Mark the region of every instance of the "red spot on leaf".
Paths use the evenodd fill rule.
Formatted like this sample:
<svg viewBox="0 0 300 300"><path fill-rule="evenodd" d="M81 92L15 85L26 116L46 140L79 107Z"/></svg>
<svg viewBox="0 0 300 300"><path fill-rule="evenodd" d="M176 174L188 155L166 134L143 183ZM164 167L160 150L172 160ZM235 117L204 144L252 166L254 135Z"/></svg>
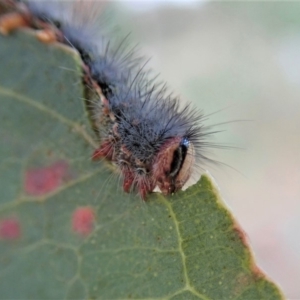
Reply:
<svg viewBox="0 0 300 300"><path fill-rule="evenodd" d="M11 217L9 218L8 218L0 220L0 238L8 240L14 240L18 239L21 235L21 226L19 220L15 218Z"/></svg>
<svg viewBox="0 0 300 300"><path fill-rule="evenodd" d="M69 167L67 163L63 161L59 161L49 166L41 168L31 169L26 172L25 177L25 190L27 194L34 196L41 196L51 192L57 189L61 185L63 181L67 176Z"/></svg>
<svg viewBox="0 0 300 300"><path fill-rule="evenodd" d="M94 226L95 219L95 215L94 210L90 207L81 207L77 209L76 209L72 217L72 227L73 231L80 235L85 236L89 235L92 231Z"/></svg>

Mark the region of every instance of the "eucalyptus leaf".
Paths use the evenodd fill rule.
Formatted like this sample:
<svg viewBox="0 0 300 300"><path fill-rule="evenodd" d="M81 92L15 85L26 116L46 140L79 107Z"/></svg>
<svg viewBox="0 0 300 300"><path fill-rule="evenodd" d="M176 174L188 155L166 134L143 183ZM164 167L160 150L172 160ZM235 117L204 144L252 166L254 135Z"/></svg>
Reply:
<svg viewBox="0 0 300 300"><path fill-rule="evenodd" d="M0 298L5 299L209 299L283 299L281 292L256 266L243 233L229 211L225 207L209 177L204 175L197 184L184 191L168 197L153 192L144 203L136 194L126 194L122 191L119 176L104 162L92 162L91 157L97 139L91 128L84 98L86 93L82 81L82 63L76 51L59 44L46 45L38 41L31 30L19 30L8 36L0 36L0 102L0 139Z"/></svg>

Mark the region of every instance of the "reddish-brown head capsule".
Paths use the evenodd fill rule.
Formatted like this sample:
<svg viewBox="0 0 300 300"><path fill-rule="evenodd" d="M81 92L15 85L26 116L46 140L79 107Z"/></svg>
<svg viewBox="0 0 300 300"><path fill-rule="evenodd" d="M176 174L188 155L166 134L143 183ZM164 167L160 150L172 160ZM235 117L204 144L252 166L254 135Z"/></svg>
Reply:
<svg viewBox="0 0 300 300"><path fill-rule="evenodd" d="M194 148L191 142L186 138L175 137L169 140L162 146L158 153L153 166L153 175L162 193L166 195L177 191L181 189L190 177L195 159Z"/></svg>

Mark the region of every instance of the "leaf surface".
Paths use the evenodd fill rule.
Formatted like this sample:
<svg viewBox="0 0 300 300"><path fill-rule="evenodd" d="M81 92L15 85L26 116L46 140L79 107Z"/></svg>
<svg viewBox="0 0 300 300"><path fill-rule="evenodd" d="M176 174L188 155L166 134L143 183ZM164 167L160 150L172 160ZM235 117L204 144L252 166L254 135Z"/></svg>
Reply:
<svg viewBox="0 0 300 300"><path fill-rule="evenodd" d="M85 105L82 81L81 60L75 51L57 44L46 45L39 42L31 31L20 31L6 37L0 36L0 59L1 63L0 82L0 140L0 290L1 298L8 299L203 299L283 299L281 292L255 265L243 233L221 201L217 191L207 176L203 176L199 182L185 191L166 198L160 194L151 194L146 204L133 194L122 193L118 176L104 163L95 163L90 160L96 138L90 127Z"/></svg>

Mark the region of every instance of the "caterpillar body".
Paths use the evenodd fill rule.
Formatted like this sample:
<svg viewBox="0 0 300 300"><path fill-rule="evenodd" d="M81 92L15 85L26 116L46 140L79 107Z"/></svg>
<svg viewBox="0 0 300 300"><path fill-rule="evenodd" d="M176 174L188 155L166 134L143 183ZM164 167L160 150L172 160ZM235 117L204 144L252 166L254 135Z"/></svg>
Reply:
<svg viewBox="0 0 300 300"><path fill-rule="evenodd" d="M91 110L93 119L100 142L93 155L95 160L104 158L116 164L123 176L123 188L126 193L136 188L143 199L158 186L162 193L166 195L173 193L181 189L190 177L195 166L205 160L210 160L204 154L204 149L213 145L207 142L207 137L213 133L210 129L202 124L204 116L201 112L192 109L189 104L180 109L179 99L169 94L165 85L157 83L150 76L141 60L134 51L127 51L124 47L122 42L115 48L103 34L100 23L102 6L98 1L27 1L17 2L10 0L6 0L13 8L13 12L0 17L0 32L5 34L21 26L27 26L37 29L43 29L39 33L40 39L48 43L51 37L78 50L84 63L88 78L85 82L99 91L98 101L93 102Z"/></svg>

